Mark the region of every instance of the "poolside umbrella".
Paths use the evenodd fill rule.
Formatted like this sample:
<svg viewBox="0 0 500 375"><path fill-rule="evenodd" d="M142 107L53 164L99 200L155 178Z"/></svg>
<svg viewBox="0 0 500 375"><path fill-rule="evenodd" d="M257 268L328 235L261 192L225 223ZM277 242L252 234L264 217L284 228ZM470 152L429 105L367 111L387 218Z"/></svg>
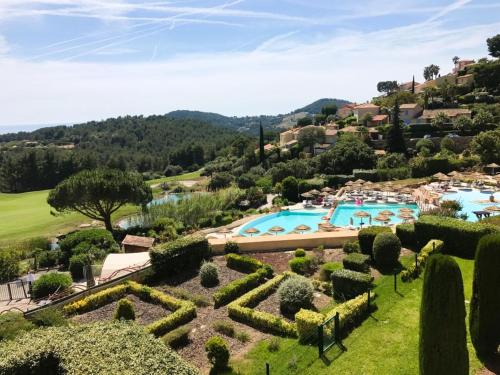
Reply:
<svg viewBox="0 0 500 375"><path fill-rule="evenodd" d="M368 217L372 216L367 212L363 211L358 211L354 213L354 216L361 218L360 225L363 225L363 217Z"/></svg>
<svg viewBox="0 0 500 375"><path fill-rule="evenodd" d="M360 185L365 183L366 181L362 179L356 179L358 180L354 181L354 184L360 184Z"/></svg>
<svg viewBox="0 0 500 375"><path fill-rule="evenodd" d="M260 230L256 229L258 228L256 228L251 227L253 228L246 229L243 233L250 234L251 238L254 234L260 233Z"/></svg>
<svg viewBox="0 0 500 375"><path fill-rule="evenodd" d="M442 181L446 181L451 180L449 179L451 178L446 175L440 172L437 173L432 176L432 177L438 180Z"/></svg>
<svg viewBox="0 0 500 375"><path fill-rule="evenodd" d="M233 230L231 230L226 227L218 231L218 233L224 234L225 239L226 237L226 235L233 232L231 231Z"/></svg>
<svg viewBox="0 0 500 375"><path fill-rule="evenodd" d="M393 186L394 184L392 181L388 181L384 183L386 184L384 185L389 186Z"/></svg>
<svg viewBox="0 0 500 375"><path fill-rule="evenodd" d="M329 187L324 187L324 188L320 190L323 192L325 192L330 193L334 191L335 190Z"/></svg>
<svg viewBox="0 0 500 375"><path fill-rule="evenodd" d="M313 195L319 195L321 192L315 189L311 190L308 192Z"/></svg>
<svg viewBox="0 0 500 375"><path fill-rule="evenodd" d="M499 165L495 163L491 163L485 166L488 168L491 168L492 170L492 174L494 174L495 170L495 169L500 168L500 165Z"/></svg>
<svg viewBox="0 0 500 375"><path fill-rule="evenodd" d="M345 183L345 186L350 186L354 184L354 182L353 181L349 181Z"/></svg>
<svg viewBox="0 0 500 375"><path fill-rule="evenodd" d="M285 229L279 226L274 226L267 231L275 233L276 236L278 233L279 232L283 232Z"/></svg>
<svg viewBox="0 0 500 375"><path fill-rule="evenodd" d="M453 177L460 175L460 172L459 172L455 170L447 174L448 176Z"/></svg>
<svg viewBox="0 0 500 375"><path fill-rule="evenodd" d="M500 212L500 207L498 206L488 206L490 207L486 207L485 210L488 211L496 212Z"/></svg>
<svg viewBox="0 0 500 375"><path fill-rule="evenodd" d="M399 212L403 214L404 213L412 214L414 211L413 209L407 208L402 208L398 210L400 211Z"/></svg>
<svg viewBox="0 0 500 375"><path fill-rule="evenodd" d="M394 212L393 212L389 210L384 210L378 213L380 214L377 216L391 216L395 215Z"/></svg>
<svg viewBox="0 0 500 375"><path fill-rule="evenodd" d="M307 231L311 230L312 229L308 226L304 224L302 224L300 225L296 227L295 227L294 231L301 232L301 233Z"/></svg>
<svg viewBox="0 0 500 375"><path fill-rule="evenodd" d="M413 215L407 212L403 212L397 217L403 219L405 221L407 221L411 219L414 219Z"/></svg>
<svg viewBox="0 0 500 375"><path fill-rule="evenodd" d="M381 189L381 188L380 184L373 184L371 187L372 190L376 191L380 191Z"/></svg>
<svg viewBox="0 0 500 375"><path fill-rule="evenodd" d="M387 216L380 215L376 217L373 219L379 222L385 222L383 223L391 221L391 218Z"/></svg>
<svg viewBox="0 0 500 375"><path fill-rule="evenodd" d="M301 194L302 197L307 198L313 198L313 195L309 192L305 192Z"/></svg>

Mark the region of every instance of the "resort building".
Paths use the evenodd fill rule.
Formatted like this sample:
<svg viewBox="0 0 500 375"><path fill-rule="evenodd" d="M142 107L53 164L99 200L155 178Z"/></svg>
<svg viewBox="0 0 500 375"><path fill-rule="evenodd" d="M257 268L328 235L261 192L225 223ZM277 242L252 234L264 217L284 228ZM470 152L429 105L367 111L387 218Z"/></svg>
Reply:
<svg viewBox="0 0 500 375"><path fill-rule="evenodd" d="M386 114L381 114L373 116L371 120L369 120L367 125L370 127L373 127L381 125L388 124L389 122L389 116Z"/></svg>
<svg viewBox="0 0 500 375"><path fill-rule="evenodd" d="M444 109L424 110L421 116L417 119L417 123L429 123L440 113L444 113L451 120L453 120L460 116L465 116L471 119L471 111L467 109L457 108L447 108L449 109Z"/></svg>
<svg viewBox="0 0 500 375"><path fill-rule="evenodd" d="M380 110L380 107L371 103L368 103L364 104L358 105L353 108L353 113L358 123L362 121L363 117L368 114L372 115L373 116L378 115Z"/></svg>
<svg viewBox="0 0 500 375"><path fill-rule="evenodd" d="M298 140L302 131L312 127L317 127L314 125L307 125L309 126L293 128L281 133L280 134L280 147L282 148L289 149L299 142ZM324 126L319 126L325 130L325 141L320 148L325 148L327 144L328 148L332 147L336 143L337 137L338 129L337 125L331 123Z"/></svg>
<svg viewBox="0 0 500 375"><path fill-rule="evenodd" d="M348 104L341 107L337 112L337 116L342 119L343 119L349 116L353 113L353 109L358 105L354 103L352 104Z"/></svg>
<svg viewBox="0 0 500 375"><path fill-rule="evenodd" d="M461 71L464 70L465 67L470 65L475 64L475 60L467 60L463 59L465 60L460 60L456 63L454 68L453 69L453 74L457 74Z"/></svg>
<svg viewBox="0 0 500 375"><path fill-rule="evenodd" d="M415 103L410 103L406 104L402 104L400 107L400 117L404 124L409 124L415 121L415 119L419 117L422 113L423 109L422 108L419 104Z"/></svg>

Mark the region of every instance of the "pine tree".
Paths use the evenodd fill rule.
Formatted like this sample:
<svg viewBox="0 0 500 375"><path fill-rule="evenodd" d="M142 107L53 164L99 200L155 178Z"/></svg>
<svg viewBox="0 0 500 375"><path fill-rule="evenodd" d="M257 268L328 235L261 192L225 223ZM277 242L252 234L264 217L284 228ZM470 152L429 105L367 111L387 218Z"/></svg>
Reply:
<svg viewBox="0 0 500 375"><path fill-rule="evenodd" d="M264 151L264 134L262 124L260 121L259 128L259 152L260 162L263 163L264 161L265 156Z"/></svg>
<svg viewBox="0 0 500 375"><path fill-rule="evenodd" d="M500 288L500 235L494 234L482 238L479 243L476 251L474 268L473 289L473 293L470 306L470 330L472 342L478 354L485 357L494 355L500 343L500 326L499 322L500 302L499 294Z"/></svg>
<svg viewBox="0 0 500 375"><path fill-rule="evenodd" d="M402 129L401 126L401 121L399 115L400 111L398 102L396 99L392 114L392 124L388 131L386 138L386 151L392 153L401 153L405 154L407 150L406 147Z"/></svg>
<svg viewBox="0 0 500 375"><path fill-rule="evenodd" d="M425 269L423 289L420 312L419 362L420 374L425 375L451 374L458 375L467 375L469 371L468 353L466 340L465 309L463 285L460 269L455 260L449 256L436 254L430 257Z"/></svg>
<svg viewBox="0 0 500 375"><path fill-rule="evenodd" d="M412 84L411 91L412 94L415 94L415 79L413 74Z"/></svg>

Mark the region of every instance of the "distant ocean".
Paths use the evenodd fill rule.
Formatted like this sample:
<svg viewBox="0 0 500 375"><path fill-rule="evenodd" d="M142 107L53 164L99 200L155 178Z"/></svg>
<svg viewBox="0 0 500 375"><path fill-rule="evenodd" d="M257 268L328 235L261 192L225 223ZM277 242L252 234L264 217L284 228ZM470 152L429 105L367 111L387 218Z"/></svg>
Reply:
<svg viewBox="0 0 500 375"><path fill-rule="evenodd" d="M59 123L55 124L34 124L12 125L0 125L0 134L13 133L15 133L23 131L30 132L41 128L57 126L64 125L72 125L72 123Z"/></svg>

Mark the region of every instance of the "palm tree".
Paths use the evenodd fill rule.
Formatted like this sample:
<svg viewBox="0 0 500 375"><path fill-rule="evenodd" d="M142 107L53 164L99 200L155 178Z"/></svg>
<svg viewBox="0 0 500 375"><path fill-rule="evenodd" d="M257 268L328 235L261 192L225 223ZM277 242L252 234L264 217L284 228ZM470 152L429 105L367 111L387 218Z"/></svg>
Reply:
<svg viewBox="0 0 500 375"><path fill-rule="evenodd" d="M460 59L458 56L454 56L452 59L452 60L455 66L457 64Z"/></svg>

